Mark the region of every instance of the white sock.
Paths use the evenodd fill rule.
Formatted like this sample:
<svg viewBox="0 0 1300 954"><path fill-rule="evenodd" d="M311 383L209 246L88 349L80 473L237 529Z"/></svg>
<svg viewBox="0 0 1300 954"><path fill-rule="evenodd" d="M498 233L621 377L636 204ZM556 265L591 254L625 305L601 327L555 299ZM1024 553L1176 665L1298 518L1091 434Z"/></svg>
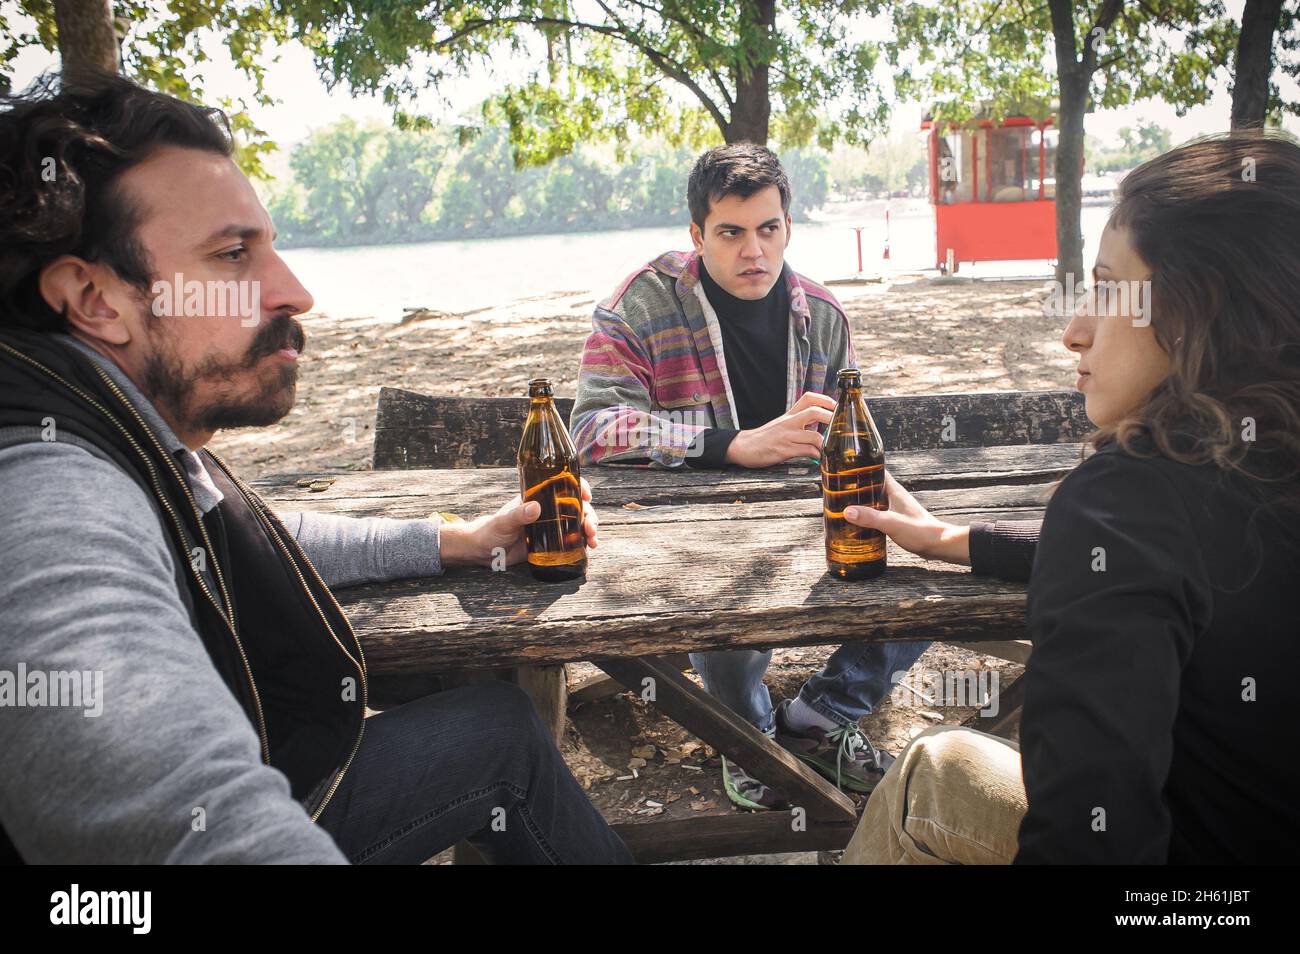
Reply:
<svg viewBox="0 0 1300 954"><path fill-rule="evenodd" d="M821 714L805 703L801 697L796 697L787 708L785 714L787 722L796 730L804 730L813 727L828 731L838 728L838 723Z"/></svg>

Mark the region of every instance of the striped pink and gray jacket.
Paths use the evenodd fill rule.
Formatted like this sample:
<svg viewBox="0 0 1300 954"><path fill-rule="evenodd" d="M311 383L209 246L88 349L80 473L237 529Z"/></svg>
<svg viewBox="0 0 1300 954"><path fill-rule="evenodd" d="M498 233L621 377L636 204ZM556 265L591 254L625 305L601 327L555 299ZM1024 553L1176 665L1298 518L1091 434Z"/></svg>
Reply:
<svg viewBox="0 0 1300 954"><path fill-rule="evenodd" d="M694 438L707 427L738 428L718 319L701 286L696 253L668 252L634 272L594 311L592 331L584 346L570 431L583 463L680 467ZM856 364L848 322L841 306L827 289L794 272L786 263L781 277L787 284L791 306L785 406L788 410L806 390L834 394L836 372Z"/></svg>

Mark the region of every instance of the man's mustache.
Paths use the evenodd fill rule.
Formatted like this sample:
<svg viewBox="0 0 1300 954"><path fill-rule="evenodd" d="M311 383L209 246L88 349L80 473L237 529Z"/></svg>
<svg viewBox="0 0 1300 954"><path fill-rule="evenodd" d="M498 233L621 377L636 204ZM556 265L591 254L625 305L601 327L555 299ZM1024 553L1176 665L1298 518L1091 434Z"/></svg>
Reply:
<svg viewBox="0 0 1300 954"><path fill-rule="evenodd" d="M305 349L306 335L301 323L292 315L280 313L265 322L259 329L249 347L247 363L250 366L262 358L279 350L289 348L296 350L300 355Z"/></svg>

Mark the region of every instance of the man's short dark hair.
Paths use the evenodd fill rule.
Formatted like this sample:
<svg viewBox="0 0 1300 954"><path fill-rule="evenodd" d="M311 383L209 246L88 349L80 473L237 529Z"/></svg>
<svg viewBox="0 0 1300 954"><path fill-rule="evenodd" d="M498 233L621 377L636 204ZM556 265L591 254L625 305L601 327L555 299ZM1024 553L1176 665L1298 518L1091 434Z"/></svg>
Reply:
<svg viewBox="0 0 1300 954"><path fill-rule="evenodd" d="M44 76L22 94L0 97L0 327L21 327L43 331L64 330L67 321L40 296L38 281L42 267L66 253L110 266L120 278L146 292L151 285L152 265L136 236L141 211L115 187L120 176L163 146L178 146L232 156L233 147L228 119L220 110L198 106L149 90L117 75L82 73L75 85L64 85L56 74Z"/></svg>
<svg viewBox="0 0 1300 954"><path fill-rule="evenodd" d="M699 157L693 168L688 181L688 204L692 219L701 229L713 202L732 194L746 198L770 186L776 186L779 192L783 211L788 215L791 201L791 187L787 176L776 155L766 147L749 142L739 142L711 149Z"/></svg>

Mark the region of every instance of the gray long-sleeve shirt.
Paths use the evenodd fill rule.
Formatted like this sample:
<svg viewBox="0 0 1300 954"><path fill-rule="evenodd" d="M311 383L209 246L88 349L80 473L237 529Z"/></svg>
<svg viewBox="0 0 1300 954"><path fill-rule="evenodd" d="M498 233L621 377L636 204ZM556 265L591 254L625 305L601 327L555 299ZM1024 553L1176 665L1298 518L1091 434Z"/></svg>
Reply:
<svg viewBox="0 0 1300 954"><path fill-rule="evenodd" d="M175 588L174 564L154 501L118 466L75 438L31 441L36 428L0 428L0 754L0 822L26 861L36 863L347 863L329 834L312 823L281 772L261 763L258 734L212 664ZM441 573L437 520L358 519L309 513L280 514L325 581L333 586ZM222 498L202 467L120 369L81 343L65 338L108 371L184 467L198 506L206 513ZM36 704L32 674L86 673L80 684L99 695L75 705Z"/></svg>

